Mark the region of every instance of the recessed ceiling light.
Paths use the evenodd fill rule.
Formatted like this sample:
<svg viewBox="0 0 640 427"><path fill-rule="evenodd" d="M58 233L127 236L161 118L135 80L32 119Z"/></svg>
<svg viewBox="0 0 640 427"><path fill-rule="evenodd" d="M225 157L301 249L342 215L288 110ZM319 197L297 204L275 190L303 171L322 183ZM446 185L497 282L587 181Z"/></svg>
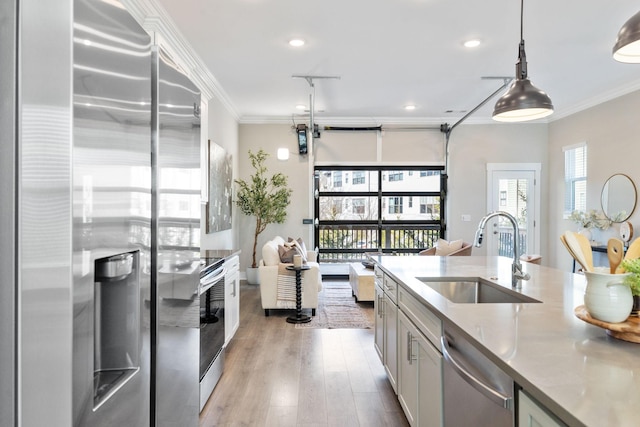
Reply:
<svg viewBox="0 0 640 427"><path fill-rule="evenodd" d="M296 105L296 109L300 110L304 110L306 109L306 105L301 104L297 104L299 105Z"/></svg>
<svg viewBox="0 0 640 427"><path fill-rule="evenodd" d="M301 39L293 39L289 41L289 45L295 47L300 47L304 45L305 43L305 41Z"/></svg>
<svg viewBox="0 0 640 427"><path fill-rule="evenodd" d="M407 105L403 108L405 108L405 110L410 111L417 109L415 105Z"/></svg>
<svg viewBox="0 0 640 427"><path fill-rule="evenodd" d="M477 47L481 44L481 41L476 39L471 39L473 40L468 40L464 42L464 46L468 48L472 48Z"/></svg>

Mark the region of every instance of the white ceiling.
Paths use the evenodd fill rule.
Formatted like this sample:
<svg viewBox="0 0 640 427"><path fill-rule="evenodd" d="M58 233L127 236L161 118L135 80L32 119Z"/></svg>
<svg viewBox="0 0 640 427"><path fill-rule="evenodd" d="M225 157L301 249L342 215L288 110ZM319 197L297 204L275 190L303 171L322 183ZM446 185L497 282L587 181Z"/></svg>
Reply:
<svg viewBox="0 0 640 427"><path fill-rule="evenodd" d="M514 76L520 35L520 1L514 0L157 0L214 77L241 122L288 121L301 112L294 107L299 103L309 105L310 86L305 79L293 79L292 75L340 76L339 80L315 80L315 122L326 125L344 123L453 123L501 86L503 80L483 80L488 76ZM524 33L530 80L551 97L556 111L550 120L565 116L590 106L640 88L640 65L622 64L612 60L611 51L618 31L625 21L638 11L638 2L630 0L527 0L524 5ZM488 122L497 96L468 119ZM483 43L476 49L464 48L461 43L470 38L480 39ZM302 48L290 48L288 40L295 37L307 40ZM403 110L406 104L416 104L414 112Z"/></svg>

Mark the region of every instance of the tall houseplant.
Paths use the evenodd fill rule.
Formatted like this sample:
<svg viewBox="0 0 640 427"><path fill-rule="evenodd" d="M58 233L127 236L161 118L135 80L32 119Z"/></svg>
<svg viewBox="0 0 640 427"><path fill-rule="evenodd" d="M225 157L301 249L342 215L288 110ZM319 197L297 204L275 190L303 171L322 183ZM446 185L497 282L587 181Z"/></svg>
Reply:
<svg viewBox="0 0 640 427"><path fill-rule="evenodd" d="M239 187L235 202L238 208L246 215L255 217L255 225L251 268L257 268L256 255L258 237L270 223L281 223L285 221L292 191L288 186L288 177L281 173L275 173L271 177L267 177L267 169L264 163L269 155L261 149L256 153L248 151L249 158L254 171L249 180L238 179L234 181Z"/></svg>

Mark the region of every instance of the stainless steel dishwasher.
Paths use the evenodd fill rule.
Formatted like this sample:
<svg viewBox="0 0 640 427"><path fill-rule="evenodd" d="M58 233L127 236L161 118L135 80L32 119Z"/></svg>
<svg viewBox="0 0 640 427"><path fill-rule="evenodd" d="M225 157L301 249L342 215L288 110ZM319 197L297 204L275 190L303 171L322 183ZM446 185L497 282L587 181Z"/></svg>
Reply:
<svg viewBox="0 0 640 427"><path fill-rule="evenodd" d="M447 427L470 426L510 427L515 425L514 406L514 384L513 380L457 332L445 327L445 331L441 339L442 352L445 360L443 373L444 383L444 423Z"/></svg>

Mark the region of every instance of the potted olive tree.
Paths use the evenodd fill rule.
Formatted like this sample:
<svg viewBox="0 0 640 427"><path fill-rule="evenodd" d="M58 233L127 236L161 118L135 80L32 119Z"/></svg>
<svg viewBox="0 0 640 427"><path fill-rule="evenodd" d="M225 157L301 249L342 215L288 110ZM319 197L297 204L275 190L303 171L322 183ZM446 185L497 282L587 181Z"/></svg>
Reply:
<svg viewBox="0 0 640 427"><path fill-rule="evenodd" d="M256 153L248 151L249 158L255 173L247 180L239 179L234 181L239 187L236 197L235 203L244 215L255 216L255 225L251 267L247 269L247 281L252 284L259 284L258 277L256 256L258 237L270 223L283 223L287 215L287 208L290 203L290 198L292 191L288 186L288 177L281 173L276 173L269 177L264 163L269 155L262 148Z"/></svg>

